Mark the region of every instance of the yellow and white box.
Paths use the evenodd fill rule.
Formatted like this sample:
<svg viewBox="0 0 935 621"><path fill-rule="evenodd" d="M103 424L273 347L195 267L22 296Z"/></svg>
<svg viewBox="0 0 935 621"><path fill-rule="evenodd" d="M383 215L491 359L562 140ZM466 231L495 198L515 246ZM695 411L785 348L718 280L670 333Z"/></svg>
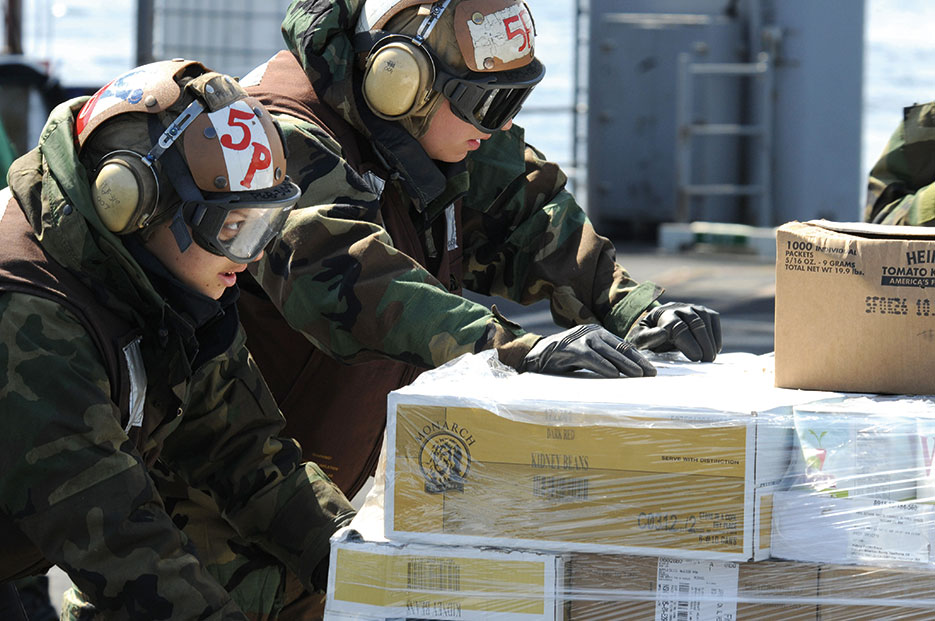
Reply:
<svg viewBox="0 0 935 621"><path fill-rule="evenodd" d="M480 546L489 545L560 551L629 553L740 561L768 558L772 491L782 484L793 448L792 405L829 394L778 389L760 357L742 354L723 356L710 365L654 359L660 374L653 378L599 379L593 376L563 377L529 374L478 374L455 366L426 374L413 385L392 393L388 398L386 536L392 540Z"/></svg>
<svg viewBox="0 0 935 621"><path fill-rule="evenodd" d="M556 555L508 550L392 543L385 541L366 541L350 527L336 535L332 543L325 619L394 619L398 618L517 621L557 621L561 619L561 603L558 597L563 568L562 558Z"/></svg>

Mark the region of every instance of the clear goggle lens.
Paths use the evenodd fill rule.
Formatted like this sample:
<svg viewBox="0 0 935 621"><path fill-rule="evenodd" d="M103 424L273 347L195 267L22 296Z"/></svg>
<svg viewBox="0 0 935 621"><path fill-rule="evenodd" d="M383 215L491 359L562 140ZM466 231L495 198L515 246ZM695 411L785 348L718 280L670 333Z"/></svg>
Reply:
<svg viewBox="0 0 935 621"><path fill-rule="evenodd" d="M300 193L299 188L288 179L283 183L271 189L245 193L237 193L185 205L186 220L192 228L195 240L204 249L239 263L247 263L256 259L270 241L280 233L287 217L296 203Z"/></svg>
<svg viewBox="0 0 935 621"><path fill-rule="evenodd" d="M215 238L216 246L224 255L233 260L243 262L249 262L258 256L260 252L281 229L289 210L281 208L251 208L249 209L237 209L229 213Z"/></svg>

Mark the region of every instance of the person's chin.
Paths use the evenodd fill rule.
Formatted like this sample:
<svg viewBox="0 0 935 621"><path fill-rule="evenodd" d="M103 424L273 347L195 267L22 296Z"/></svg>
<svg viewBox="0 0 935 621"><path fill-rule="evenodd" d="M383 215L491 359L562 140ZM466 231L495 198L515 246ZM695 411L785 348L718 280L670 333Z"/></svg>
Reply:
<svg viewBox="0 0 935 621"><path fill-rule="evenodd" d="M455 154L447 155L440 157L432 158L437 161L452 164L463 161L466 157L469 152L468 150L464 150L459 153Z"/></svg>

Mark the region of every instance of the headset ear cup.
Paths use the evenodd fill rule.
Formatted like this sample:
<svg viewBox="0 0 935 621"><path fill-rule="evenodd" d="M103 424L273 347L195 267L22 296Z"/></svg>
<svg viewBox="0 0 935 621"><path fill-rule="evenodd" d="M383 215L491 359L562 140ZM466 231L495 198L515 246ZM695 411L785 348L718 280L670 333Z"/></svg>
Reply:
<svg viewBox="0 0 935 621"><path fill-rule="evenodd" d="M154 212L158 202L159 186L155 171L143 159L139 154L128 151L110 153L101 160L91 187L92 200L96 211L107 229L117 234L125 234L141 228Z"/></svg>
<svg viewBox="0 0 935 621"><path fill-rule="evenodd" d="M365 100L373 112L384 119L393 120L404 118L419 109L430 95L435 76L434 65L425 50L405 40L395 38L389 42L378 45L368 56L363 79L363 92Z"/></svg>

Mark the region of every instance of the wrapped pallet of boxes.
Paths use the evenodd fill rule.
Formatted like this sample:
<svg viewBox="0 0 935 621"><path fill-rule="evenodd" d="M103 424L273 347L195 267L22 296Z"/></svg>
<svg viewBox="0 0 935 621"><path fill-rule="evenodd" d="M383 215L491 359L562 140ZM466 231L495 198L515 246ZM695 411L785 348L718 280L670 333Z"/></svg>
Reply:
<svg viewBox="0 0 935 621"><path fill-rule="evenodd" d="M817 403L796 405L793 410L797 446L787 478L790 488L773 495L772 553L774 557L813 562L927 568L935 573L935 473L932 466L935 455L935 401L925 396L848 396Z"/></svg>
<svg viewBox="0 0 935 621"><path fill-rule="evenodd" d="M935 394L935 375L932 371L932 353L935 346L935 230L930 228L812 221L787 223L777 230L775 337L775 377L777 386L803 389L896 394Z"/></svg>
<svg viewBox="0 0 935 621"><path fill-rule="evenodd" d="M592 376L562 377L533 374L477 373L468 367L483 356L473 356L426 374L412 385L391 393L388 399L386 499L386 535L390 540L449 545L513 547L541 550L659 555L710 560L747 561L769 557L771 494L782 486L794 442L792 405L834 395L774 388L770 360L748 354L727 354L707 365L657 358L658 377L602 379Z"/></svg>
<svg viewBox="0 0 935 621"><path fill-rule="evenodd" d="M475 621L494 619L501 621L561 621L566 618L560 593L564 578L564 560L561 555L508 549L465 546L454 547L388 541L383 535L382 494L372 492L352 523L332 538L325 616L326 621L380 621L406 618Z"/></svg>

